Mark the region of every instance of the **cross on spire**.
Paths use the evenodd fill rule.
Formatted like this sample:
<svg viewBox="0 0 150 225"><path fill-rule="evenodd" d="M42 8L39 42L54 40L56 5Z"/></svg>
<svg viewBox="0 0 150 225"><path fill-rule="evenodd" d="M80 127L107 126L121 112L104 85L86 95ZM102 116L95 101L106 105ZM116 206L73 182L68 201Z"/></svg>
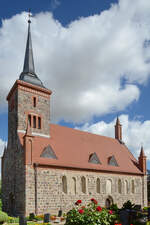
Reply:
<svg viewBox="0 0 150 225"><path fill-rule="evenodd" d="M31 23L31 20L30 19L32 15L31 12L30 8L28 14L28 23Z"/></svg>

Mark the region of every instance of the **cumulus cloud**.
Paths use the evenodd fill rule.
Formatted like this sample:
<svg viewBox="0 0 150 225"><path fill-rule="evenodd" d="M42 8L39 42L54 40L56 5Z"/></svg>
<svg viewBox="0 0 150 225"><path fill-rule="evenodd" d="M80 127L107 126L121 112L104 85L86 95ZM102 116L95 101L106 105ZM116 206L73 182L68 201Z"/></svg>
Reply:
<svg viewBox="0 0 150 225"><path fill-rule="evenodd" d="M150 48L149 44L150 30L150 1L144 0L131 0L120 0L118 4L112 5L110 9L99 14L79 19L64 27L57 21L53 17L51 13L38 13L32 20L32 36L36 71L38 75L47 87L53 91L51 102L51 120L58 121L62 119L67 121L80 122L87 121L95 115L98 116L105 114L119 111L124 109L134 101L138 101L140 94L138 84L142 85L146 83L149 77L150 65ZM0 111L4 110L6 103L4 99L12 85L19 76L22 71L27 33L26 13L21 13L9 19L3 20L0 30L0 102L1 100Z"/></svg>
<svg viewBox="0 0 150 225"><path fill-rule="evenodd" d="M149 120L142 122L135 118L134 120L130 120L128 116L123 114L119 118L122 125L123 136L123 140L128 148L129 148L134 155L134 156L138 157L140 152L141 145L143 145L144 149L144 151L148 159L150 160L150 147L149 143L150 137L150 120ZM86 123L81 127L76 127L76 129L81 129L79 130L87 131L93 133L102 135L114 138L115 134L114 130L114 126L116 122L116 117L114 120L109 123L107 123L103 121L93 124Z"/></svg>

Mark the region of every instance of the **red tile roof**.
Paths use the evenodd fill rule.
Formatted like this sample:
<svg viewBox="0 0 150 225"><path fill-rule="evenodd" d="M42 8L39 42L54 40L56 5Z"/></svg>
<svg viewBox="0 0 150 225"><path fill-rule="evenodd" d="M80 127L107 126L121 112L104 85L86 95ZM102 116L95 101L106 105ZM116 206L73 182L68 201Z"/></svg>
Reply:
<svg viewBox="0 0 150 225"><path fill-rule="evenodd" d="M50 124L50 138L44 138L38 136L34 137L33 144L33 151L32 155L33 163L38 163L43 165L47 165L63 167L67 167L79 169L85 169L99 171L106 171L118 173L139 174L143 174L138 167L138 162L131 153L125 145L120 143L118 140L112 138L81 131L70 128L57 125L53 124ZM50 145L55 153L58 159L42 158L40 156L45 147ZM89 163L89 156L95 151L101 163L102 164L97 164ZM108 165L108 160L110 156L114 156L117 162L118 166L114 166ZM23 137L24 135L20 133L19 135L22 145L23 143Z"/></svg>

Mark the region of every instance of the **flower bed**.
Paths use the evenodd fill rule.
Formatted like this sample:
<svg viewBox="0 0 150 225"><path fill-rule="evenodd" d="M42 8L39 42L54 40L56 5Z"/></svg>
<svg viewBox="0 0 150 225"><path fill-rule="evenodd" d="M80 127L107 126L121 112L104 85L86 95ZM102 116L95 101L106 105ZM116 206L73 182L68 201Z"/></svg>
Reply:
<svg viewBox="0 0 150 225"><path fill-rule="evenodd" d="M90 203L86 206L82 205L82 201L80 200L79 200L75 203L75 207L67 213L66 221L65 225L102 225L100 224L107 225L114 224L114 222L117 218L117 215L112 212L114 211L103 208L102 208L94 198L92 198Z"/></svg>

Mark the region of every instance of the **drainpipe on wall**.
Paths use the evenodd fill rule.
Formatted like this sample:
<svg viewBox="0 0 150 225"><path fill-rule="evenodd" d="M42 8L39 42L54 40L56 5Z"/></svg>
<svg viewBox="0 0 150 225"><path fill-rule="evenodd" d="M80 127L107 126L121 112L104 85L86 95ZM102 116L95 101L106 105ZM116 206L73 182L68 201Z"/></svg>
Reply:
<svg viewBox="0 0 150 225"><path fill-rule="evenodd" d="M39 214L38 213L37 200L37 170L38 164L34 163L34 179L35 193L35 215Z"/></svg>

